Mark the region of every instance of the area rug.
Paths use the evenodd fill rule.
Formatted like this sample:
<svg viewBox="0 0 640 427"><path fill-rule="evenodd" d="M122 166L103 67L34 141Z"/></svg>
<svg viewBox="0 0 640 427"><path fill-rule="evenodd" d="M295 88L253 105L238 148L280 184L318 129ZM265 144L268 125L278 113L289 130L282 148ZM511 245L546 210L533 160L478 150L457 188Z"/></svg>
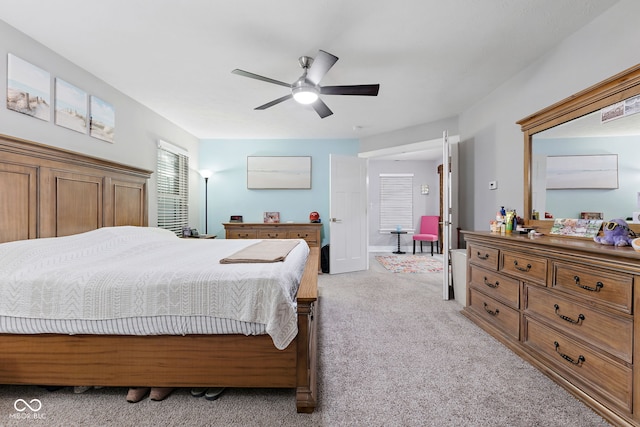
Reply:
<svg viewBox="0 0 640 427"><path fill-rule="evenodd" d="M386 255L384 256L377 256L374 258L388 270L395 273L434 273L441 272L443 268L442 262L438 259L432 258L427 256L415 255Z"/></svg>

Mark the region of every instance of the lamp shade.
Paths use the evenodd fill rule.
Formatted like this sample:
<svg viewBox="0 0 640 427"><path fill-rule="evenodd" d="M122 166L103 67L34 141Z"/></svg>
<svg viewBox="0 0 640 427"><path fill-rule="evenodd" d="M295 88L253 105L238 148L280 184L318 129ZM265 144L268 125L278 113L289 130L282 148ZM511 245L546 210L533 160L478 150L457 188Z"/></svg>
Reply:
<svg viewBox="0 0 640 427"><path fill-rule="evenodd" d="M211 177L213 173L211 170L206 169L198 171L203 178L207 179Z"/></svg>
<svg viewBox="0 0 640 427"><path fill-rule="evenodd" d="M318 99L318 91L313 87L297 87L292 90L293 96L296 101L301 104L310 104L314 102Z"/></svg>

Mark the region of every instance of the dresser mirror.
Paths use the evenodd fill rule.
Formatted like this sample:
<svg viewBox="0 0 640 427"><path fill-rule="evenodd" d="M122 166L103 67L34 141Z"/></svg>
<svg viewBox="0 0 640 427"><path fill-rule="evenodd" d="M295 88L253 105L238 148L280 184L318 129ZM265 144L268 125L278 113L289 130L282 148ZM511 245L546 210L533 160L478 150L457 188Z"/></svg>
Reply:
<svg viewBox="0 0 640 427"><path fill-rule="evenodd" d="M579 218L582 212L593 214L602 214L603 219L631 217L634 211L639 211L637 198L640 191L640 156L636 155L640 140L640 107L640 79L640 64L519 121L524 135L524 217L527 224L545 230L551 227L552 220L545 220L544 215L547 211L555 218ZM546 163L549 156L563 156L570 163L575 159L581 161L587 157L614 163L616 171L610 171L618 179L602 188L568 188L547 190L546 173ZM611 108L628 99L627 114L613 120L601 121L601 109ZM533 219L533 210L538 211L539 219ZM634 104L637 113L632 115Z"/></svg>

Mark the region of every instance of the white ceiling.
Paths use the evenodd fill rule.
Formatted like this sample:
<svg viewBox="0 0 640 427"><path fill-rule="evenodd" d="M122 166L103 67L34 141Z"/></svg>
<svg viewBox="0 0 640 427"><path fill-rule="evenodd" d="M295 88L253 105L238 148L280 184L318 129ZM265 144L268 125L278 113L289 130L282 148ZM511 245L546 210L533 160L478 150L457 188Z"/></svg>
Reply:
<svg viewBox="0 0 640 427"><path fill-rule="evenodd" d="M372 0L318 0L311 2L296 0L118 0L100 1L74 0L0 0L1 19L199 138L362 138L454 116L466 109L558 43L614 4L616 0ZM231 70L238 68L288 83L296 80L302 73L297 60L301 55L314 56L320 48L341 58L323 79L321 85L381 84L378 97L326 96L322 98L335 114L321 120L310 107L304 107L291 100L263 111L254 111L255 107L287 94L287 88L231 74Z"/></svg>

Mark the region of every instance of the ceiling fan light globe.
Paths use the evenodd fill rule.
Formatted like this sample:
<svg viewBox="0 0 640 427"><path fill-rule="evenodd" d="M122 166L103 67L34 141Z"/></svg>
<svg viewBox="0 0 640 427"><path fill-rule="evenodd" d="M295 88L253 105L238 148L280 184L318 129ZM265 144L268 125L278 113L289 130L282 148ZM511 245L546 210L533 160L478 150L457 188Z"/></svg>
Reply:
<svg viewBox="0 0 640 427"><path fill-rule="evenodd" d="M297 88L294 88L292 92L294 98L298 103L306 105L311 104L317 100L319 96L318 93L319 92L312 87L301 87Z"/></svg>

